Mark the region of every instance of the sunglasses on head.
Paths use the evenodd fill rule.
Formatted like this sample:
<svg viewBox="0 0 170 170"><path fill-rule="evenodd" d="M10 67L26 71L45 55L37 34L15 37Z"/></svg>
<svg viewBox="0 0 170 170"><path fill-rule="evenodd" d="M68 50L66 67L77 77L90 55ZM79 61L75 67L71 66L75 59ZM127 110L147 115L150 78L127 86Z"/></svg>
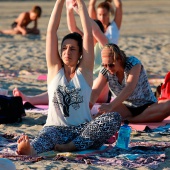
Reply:
<svg viewBox="0 0 170 170"><path fill-rule="evenodd" d="M107 67L112 68L116 65L112 63L110 64L103 64L100 66L107 68Z"/></svg>

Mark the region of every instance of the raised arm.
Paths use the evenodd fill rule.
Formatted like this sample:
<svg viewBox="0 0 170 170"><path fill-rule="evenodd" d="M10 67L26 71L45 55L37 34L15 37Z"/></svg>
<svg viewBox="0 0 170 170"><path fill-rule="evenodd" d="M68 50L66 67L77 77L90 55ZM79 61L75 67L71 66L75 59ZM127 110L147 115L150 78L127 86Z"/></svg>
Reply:
<svg viewBox="0 0 170 170"><path fill-rule="evenodd" d="M93 42L92 28L90 22L90 18L88 14L87 9L83 0L77 0L78 12L79 13L82 26L84 35L83 36L83 54L81 62L79 66L80 70L84 76L89 85L92 86L93 80L93 75L94 57L94 46L92 42Z"/></svg>
<svg viewBox="0 0 170 170"><path fill-rule="evenodd" d="M115 13L115 15L114 20L118 28L119 29L120 29L122 21L123 10L122 9L122 4L121 0L114 0L115 8L116 8Z"/></svg>
<svg viewBox="0 0 170 170"><path fill-rule="evenodd" d="M91 20L92 30L93 36L101 45L102 47L109 42L108 41L108 40L104 33L103 33L97 24L92 18Z"/></svg>
<svg viewBox="0 0 170 170"><path fill-rule="evenodd" d="M48 25L47 31L46 44L46 57L48 72L48 78L47 82L49 83L53 78L62 66L62 63L59 55L58 48L58 39L56 33L58 29L60 21L62 9L63 8L64 0L57 0L55 4L52 12L51 15Z"/></svg>
<svg viewBox="0 0 170 170"><path fill-rule="evenodd" d="M73 2L72 0L66 0L66 4L67 14L67 22L68 28L71 33L74 32L76 32L83 36L83 34L81 30L77 27L76 22L74 15Z"/></svg>
<svg viewBox="0 0 170 170"><path fill-rule="evenodd" d="M71 33L72 32L77 32L83 36L83 32L77 27L74 15L74 11L79 15L78 11L73 6L72 0L66 0L67 16L67 21L68 27ZM92 30L93 36L103 47L107 42L108 44L108 40L104 34L94 20L90 18L91 24L92 26Z"/></svg>
<svg viewBox="0 0 170 170"><path fill-rule="evenodd" d="M97 19L96 8L95 10L96 0L90 0L89 3L88 7L88 11L90 18L95 19Z"/></svg>

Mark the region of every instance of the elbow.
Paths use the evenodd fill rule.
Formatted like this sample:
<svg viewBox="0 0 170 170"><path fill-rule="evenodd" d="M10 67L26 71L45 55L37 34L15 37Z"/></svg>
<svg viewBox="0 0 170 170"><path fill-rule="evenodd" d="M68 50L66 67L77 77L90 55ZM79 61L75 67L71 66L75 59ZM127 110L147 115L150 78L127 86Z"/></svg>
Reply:
<svg viewBox="0 0 170 170"><path fill-rule="evenodd" d="M75 28L69 28L69 31L72 32L70 33L77 32L77 29Z"/></svg>
<svg viewBox="0 0 170 170"><path fill-rule="evenodd" d="M73 30L69 27L68 28L69 32L71 32L72 34Z"/></svg>
<svg viewBox="0 0 170 170"><path fill-rule="evenodd" d="M72 24L68 24L68 29L71 33L75 32L79 32L76 26L69 26Z"/></svg>

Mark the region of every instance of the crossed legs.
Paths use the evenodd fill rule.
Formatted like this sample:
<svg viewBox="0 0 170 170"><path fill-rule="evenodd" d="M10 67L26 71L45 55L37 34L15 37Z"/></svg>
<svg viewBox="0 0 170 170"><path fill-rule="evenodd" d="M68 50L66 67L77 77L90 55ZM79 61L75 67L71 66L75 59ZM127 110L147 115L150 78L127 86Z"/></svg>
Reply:
<svg viewBox="0 0 170 170"><path fill-rule="evenodd" d="M33 140L34 141L30 143L28 136L25 135L20 137L18 141L18 154L29 155L33 155L36 153L38 154L44 152L49 151L54 149L58 151L67 151L82 150L90 148L94 148L93 149L101 147L106 140L107 140L119 130L121 123L121 116L117 113L112 112L110 113L104 114L98 117L94 120L88 123L77 126L64 127L60 126L60 127L51 126L43 128L38 137Z"/></svg>

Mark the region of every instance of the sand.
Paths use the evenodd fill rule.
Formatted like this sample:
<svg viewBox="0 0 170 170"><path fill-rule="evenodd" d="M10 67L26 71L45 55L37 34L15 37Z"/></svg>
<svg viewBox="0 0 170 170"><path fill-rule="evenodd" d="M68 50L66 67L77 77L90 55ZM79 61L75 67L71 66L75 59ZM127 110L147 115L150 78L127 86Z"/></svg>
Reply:
<svg viewBox="0 0 170 170"><path fill-rule="evenodd" d="M16 86L28 95L35 95L47 90L46 81L37 81L36 79L39 74L46 74L45 46L46 32L49 17L55 1L26 1L22 2L18 1L0 1L0 30L10 28L10 26L20 12L29 10L32 6L37 4L41 6L43 10L42 16L39 21L39 27L41 31L41 36L20 36L22 35L8 36L0 35L0 88L8 89L8 94L12 96L12 91ZM170 4L170 0L134 0L136 1L128 0L123 2L123 9L124 13L119 42L119 46L125 51L127 55L133 55L139 58L142 62L148 74L148 78L163 78L170 69L170 12L169 8ZM0 125L0 133L4 133L8 132L15 133L25 133L33 136L37 135L37 133L42 127L42 125L45 121L46 117L40 114L27 114L22 123L21 124L7 125ZM88 165L76 164L69 164L55 161L42 161L35 163L27 163L19 161L14 161L17 168L17 170L24 169L96 169L113 169L113 167ZM170 141L167 136L160 137L148 135L147 133L142 136L133 138L134 141L141 141L145 139L147 141ZM68 31L66 23L66 14L64 8L59 31L59 39L69 32ZM165 162L160 165L159 169L167 169L170 165L170 150L167 148L166 153L168 157ZM157 84L153 84L153 89L154 91ZM144 167L143 167L137 169L147 169L149 168Z"/></svg>

